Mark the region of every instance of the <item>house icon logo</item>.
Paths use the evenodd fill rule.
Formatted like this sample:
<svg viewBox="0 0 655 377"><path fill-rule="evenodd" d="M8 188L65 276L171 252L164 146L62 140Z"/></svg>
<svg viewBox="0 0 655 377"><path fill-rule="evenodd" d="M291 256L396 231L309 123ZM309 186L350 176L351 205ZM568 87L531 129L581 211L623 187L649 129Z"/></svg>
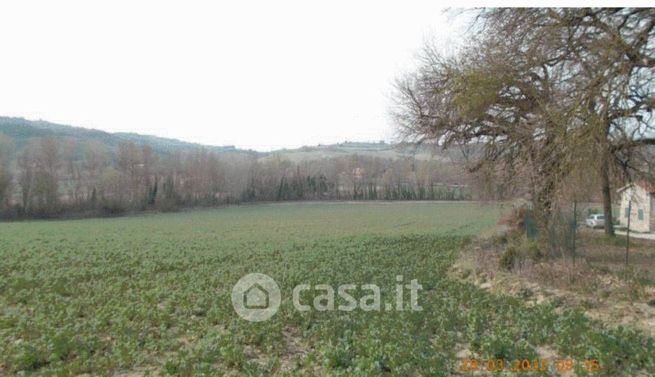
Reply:
<svg viewBox="0 0 655 377"><path fill-rule="evenodd" d="M232 292L232 304L237 314L243 319L254 322L258 322L267 320L273 316L277 311L279 307L281 299L281 295L279 287L275 281L269 276L261 273L252 273L242 277L234 286Z"/></svg>
<svg viewBox="0 0 655 377"><path fill-rule="evenodd" d="M258 283L256 283L249 288L248 288L244 294L244 307L250 309L266 309L269 305L269 299L268 292Z"/></svg>

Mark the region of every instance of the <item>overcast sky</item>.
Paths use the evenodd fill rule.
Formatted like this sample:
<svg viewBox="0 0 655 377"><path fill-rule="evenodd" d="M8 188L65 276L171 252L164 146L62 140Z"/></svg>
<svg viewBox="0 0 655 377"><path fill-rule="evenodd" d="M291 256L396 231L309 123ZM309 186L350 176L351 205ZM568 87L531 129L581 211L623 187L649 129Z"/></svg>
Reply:
<svg viewBox="0 0 655 377"><path fill-rule="evenodd" d="M411 66L414 54L426 38L435 38L444 49L449 49L460 40L465 22L456 22L440 8L440 1L398 1L393 3L352 1L178 1L108 1L102 2L81 1L14 1L0 3L0 115L24 117L110 131L129 131L216 145L233 145L261 150L350 141L392 140L393 128L387 116L392 80Z"/></svg>

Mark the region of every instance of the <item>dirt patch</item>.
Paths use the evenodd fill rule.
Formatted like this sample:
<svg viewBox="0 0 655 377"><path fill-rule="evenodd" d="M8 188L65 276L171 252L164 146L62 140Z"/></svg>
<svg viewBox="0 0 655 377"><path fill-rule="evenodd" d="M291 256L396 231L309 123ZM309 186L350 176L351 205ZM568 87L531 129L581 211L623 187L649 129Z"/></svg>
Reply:
<svg viewBox="0 0 655 377"><path fill-rule="evenodd" d="M281 358L281 371L288 372L295 369L295 367L307 353L307 347L301 343L301 337L297 328L290 326L285 326L282 333L286 346L287 353Z"/></svg>
<svg viewBox="0 0 655 377"><path fill-rule="evenodd" d="M581 257L591 265L599 268L609 270L615 273L625 269L626 257L626 245L627 241L625 237L620 235L610 239L606 237L601 233L583 229L581 232ZM655 283L655 241L649 240L631 238L630 245L627 257L629 266L640 272L647 278Z"/></svg>
<svg viewBox="0 0 655 377"><path fill-rule="evenodd" d="M450 276L472 282L482 289L499 294L504 294L519 297L528 305L534 305L549 300L558 301L560 307L576 307L583 308L588 316L610 327L626 325L636 328L655 338L655 287L648 273L643 272L643 265L625 268L624 258L620 264L615 257L618 246L604 246L601 241L586 241L595 248L587 251L585 256L579 258L575 261L559 259L538 262L527 260L520 262L510 271L500 268L500 260L504 249L496 243L485 240L480 240L473 243L471 248L463 253L449 271ZM635 259L650 257L650 263L655 263L655 253L651 254L652 244L631 246Z"/></svg>

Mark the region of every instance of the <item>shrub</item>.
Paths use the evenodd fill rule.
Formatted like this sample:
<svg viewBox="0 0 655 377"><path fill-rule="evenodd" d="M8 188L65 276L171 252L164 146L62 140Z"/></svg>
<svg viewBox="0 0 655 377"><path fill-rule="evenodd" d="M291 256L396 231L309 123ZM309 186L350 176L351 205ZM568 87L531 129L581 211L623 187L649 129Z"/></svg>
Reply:
<svg viewBox="0 0 655 377"><path fill-rule="evenodd" d="M499 233L494 235L491 237L491 241L494 246L499 246L507 244L508 240L508 236L507 233L503 232L504 233Z"/></svg>
<svg viewBox="0 0 655 377"><path fill-rule="evenodd" d="M125 213L127 209L124 203L119 200L110 199L106 199L101 202L100 208L101 212L106 215L113 216L119 215Z"/></svg>
<svg viewBox="0 0 655 377"><path fill-rule="evenodd" d="M512 270L520 257L518 249L513 245L509 245L504 251L501 256L499 262L501 268L508 270Z"/></svg>
<svg viewBox="0 0 655 377"><path fill-rule="evenodd" d="M533 240L527 240L523 243L522 248L525 252L526 256L535 262L540 260L544 257L544 253L542 253L541 249L537 241Z"/></svg>

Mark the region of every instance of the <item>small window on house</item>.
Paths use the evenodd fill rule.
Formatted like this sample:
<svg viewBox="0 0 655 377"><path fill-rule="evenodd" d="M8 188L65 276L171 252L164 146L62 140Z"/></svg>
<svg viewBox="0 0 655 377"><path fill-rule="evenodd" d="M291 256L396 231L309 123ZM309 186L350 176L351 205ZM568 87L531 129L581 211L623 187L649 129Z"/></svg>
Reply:
<svg viewBox="0 0 655 377"><path fill-rule="evenodd" d="M629 217L629 209L627 206L624 210L624 217L627 218Z"/></svg>
<svg viewBox="0 0 655 377"><path fill-rule="evenodd" d="M640 220L644 220L644 214L643 209L638 209L638 219Z"/></svg>

